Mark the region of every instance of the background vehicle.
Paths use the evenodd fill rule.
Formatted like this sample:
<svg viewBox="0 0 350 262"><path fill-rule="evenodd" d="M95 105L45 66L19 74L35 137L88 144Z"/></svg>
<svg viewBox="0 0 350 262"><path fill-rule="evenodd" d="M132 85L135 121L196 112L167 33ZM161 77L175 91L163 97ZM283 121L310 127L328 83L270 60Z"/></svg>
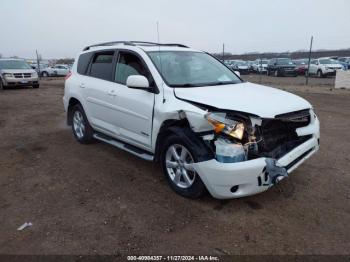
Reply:
<svg viewBox="0 0 350 262"><path fill-rule="evenodd" d="M70 71L70 70L69 66L60 64L57 64L57 65L50 67L43 68L41 71L41 75L44 77L51 76L66 76Z"/></svg>
<svg viewBox="0 0 350 262"><path fill-rule="evenodd" d="M342 64L343 65L345 69L343 70L349 70L350 68L350 57L340 57L339 59L338 57L338 62Z"/></svg>
<svg viewBox="0 0 350 262"><path fill-rule="evenodd" d="M38 75L36 71L31 68L25 60L21 59L0 59L0 89L5 89L9 87L16 86L31 86L34 88L39 88L39 84Z"/></svg>
<svg viewBox="0 0 350 262"><path fill-rule="evenodd" d="M320 59L315 59L311 61L309 70L309 74L312 75L316 75L319 77L335 76L336 72L336 70L338 70L342 69L342 65L341 65L335 60L328 58L318 58Z"/></svg>
<svg viewBox="0 0 350 262"><path fill-rule="evenodd" d="M262 72L263 73L267 71L268 61L267 59L256 59L253 64L253 71L258 73Z"/></svg>
<svg viewBox="0 0 350 262"><path fill-rule="evenodd" d="M269 59L267 70L267 76L272 75L277 77L280 76L294 76L294 77L298 76L298 72L295 65L290 58L274 58L270 60Z"/></svg>
<svg viewBox="0 0 350 262"><path fill-rule="evenodd" d="M215 58L206 53L178 44L163 44L127 41L106 43L87 47L79 55L70 75L66 80L63 100L68 122L77 140L84 144L89 143L96 139L127 151L146 160L160 162L165 176L172 189L182 196L195 198L204 194L208 190L215 198L228 198L241 197L265 191L283 178L318 150L319 122L309 103L302 98L287 92L242 81L239 77Z"/></svg>
<svg viewBox="0 0 350 262"><path fill-rule="evenodd" d="M306 72L308 67L308 59L296 59L298 60L293 60L293 62L296 66L296 69L299 75L305 75Z"/></svg>
<svg viewBox="0 0 350 262"><path fill-rule="evenodd" d="M237 71L241 74L249 74L249 66L247 62L242 60L240 61L235 61L232 67L233 70Z"/></svg>

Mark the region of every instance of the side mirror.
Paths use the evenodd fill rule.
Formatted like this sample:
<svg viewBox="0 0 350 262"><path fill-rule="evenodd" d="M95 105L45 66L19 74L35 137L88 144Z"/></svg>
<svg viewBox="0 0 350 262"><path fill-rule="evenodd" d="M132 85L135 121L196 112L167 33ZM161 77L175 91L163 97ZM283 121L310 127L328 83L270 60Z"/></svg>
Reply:
<svg viewBox="0 0 350 262"><path fill-rule="evenodd" d="M234 71L234 73L240 77L240 72L238 71Z"/></svg>
<svg viewBox="0 0 350 262"><path fill-rule="evenodd" d="M150 89L149 82L145 76L139 75L130 75L127 79L126 84L129 88L144 89Z"/></svg>

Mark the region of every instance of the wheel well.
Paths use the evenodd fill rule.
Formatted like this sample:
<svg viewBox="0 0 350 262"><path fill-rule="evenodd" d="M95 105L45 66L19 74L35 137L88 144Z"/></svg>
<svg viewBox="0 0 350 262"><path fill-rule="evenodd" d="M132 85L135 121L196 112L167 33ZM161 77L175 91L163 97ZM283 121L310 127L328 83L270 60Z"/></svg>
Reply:
<svg viewBox="0 0 350 262"><path fill-rule="evenodd" d="M71 110L74 106L78 104L81 105L80 101L77 99L73 97L74 98L70 98L68 107L67 118L67 123L69 126L72 125L72 110Z"/></svg>
<svg viewBox="0 0 350 262"><path fill-rule="evenodd" d="M164 121L159 131L157 138L156 146L155 150L154 161L159 162L161 159L162 147L164 143L162 142L171 134L175 134L186 141L198 155L197 154L198 161L203 161L208 160L213 158L211 151L204 143L202 139L190 128L190 125L187 119L180 120L168 120Z"/></svg>
<svg viewBox="0 0 350 262"><path fill-rule="evenodd" d="M170 119L163 122L159 130L156 143L155 152L155 156L154 160L157 162L160 161L160 157L162 149L162 143L166 137L168 137L170 134L175 133L169 128L174 127L180 127L178 128L190 127L189 123L187 119L178 120L174 119Z"/></svg>

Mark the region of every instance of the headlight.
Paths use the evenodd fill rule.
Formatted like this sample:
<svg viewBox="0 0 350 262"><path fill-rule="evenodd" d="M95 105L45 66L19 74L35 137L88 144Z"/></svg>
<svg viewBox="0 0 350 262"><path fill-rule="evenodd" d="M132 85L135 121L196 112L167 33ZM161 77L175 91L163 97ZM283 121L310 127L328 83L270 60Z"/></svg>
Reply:
<svg viewBox="0 0 350 262"><path fill-rule="evenodd" d="M6 77L13 77L13 74L11 73L4 73L3 76Z"/></svg>
<svg viewBox="0 0 350 262"><path fill-rule="evenodd" d="M215 133L220 133L222 132L232 137L236 138L240 140L243 138L244 130L244 124L240 122L231 119L227 119L225 113L208 113L204 116L210 124L214 126L214 129Z"/></svg>

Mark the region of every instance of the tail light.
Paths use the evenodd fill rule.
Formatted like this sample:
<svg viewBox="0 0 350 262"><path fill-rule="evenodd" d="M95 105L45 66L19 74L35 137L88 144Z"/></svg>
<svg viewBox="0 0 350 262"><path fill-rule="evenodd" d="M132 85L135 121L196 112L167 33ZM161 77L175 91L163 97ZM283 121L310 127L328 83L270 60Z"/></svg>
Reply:
<svg viewBox="0 0 350 262"><path fill-rule="evenodd" d="M65 80L67 80L72 74L70 71L65 77Z"/></svg>

